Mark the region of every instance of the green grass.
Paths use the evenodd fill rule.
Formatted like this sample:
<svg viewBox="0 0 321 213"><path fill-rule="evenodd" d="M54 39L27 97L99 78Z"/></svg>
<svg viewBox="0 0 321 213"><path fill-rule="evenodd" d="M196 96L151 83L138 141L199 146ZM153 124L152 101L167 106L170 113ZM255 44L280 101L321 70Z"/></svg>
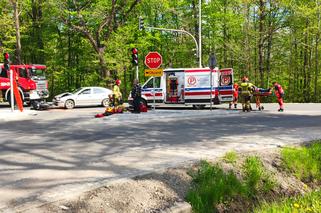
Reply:
<svg viewBox="0 0 321 213"><path fill-rule="evenodd" d="M231 200L235 196L244 194L244 190L241 183L233 172L224 173L224 171L217 165L212 165L206 161L202 161L198 170L198 171L191 174L193 178L193 188L188 192L186 200L191 203L193 208L193 212L198 212L207 213L215 211L215 206L216 204Z"/></svg>
<svg viewBox="0 0 321 213"><path fill-rule="evenodd" d="M215 206L220 203L226 203L231 201L236 197L247 199L255 197L256 193L266 192L273 188L275 184L264 169L263 165L259 158L251 156L246 159L243 167L244 179L242 183L232 171L225 173L220 166L211 164L205 161L202 161L197 172L192 173L193 183L192 189L187 193L187 200L192 206L194 212L206 213L216 211Z"/></svg>
<svg viewBox="0 0 321 213"><path fill-rule="evenodd" d="M235 164L237 161L238 157L236 152L232 151L231 152L227 152L223 157L223 159L226 163Z"/></svg>
<svg viewBox="0 0 321 213"><path fill-rule="evenodd" d="M275 186L275 182L266 171L260 159L256 156L250 156L246 158L246 159L243 166L244 180L245 187L247 194L248 197L255 197L255 195L259 192L265 192L265 193L269 191Z"/></svg>
<svg viewBox="0 0 321 213"><path fill-rule="evenodd" d="M317 141L308 147L292 148L285 148L281 150L281 155L285 169L294 174L296 177L305 182L310 182L314 180L321 181L321 142Z"/></svg>
<svg viewBox="0 0 321 213"><path fill-rule="evenodd" d="M254 213L281 213L279 212L286 213L308 213L310 212L317 213L321 212L321 191L318 191L307 194L308 195L292 198L288 198L281 202L268 203L264 203L258 208L254 210Z"/></svg>

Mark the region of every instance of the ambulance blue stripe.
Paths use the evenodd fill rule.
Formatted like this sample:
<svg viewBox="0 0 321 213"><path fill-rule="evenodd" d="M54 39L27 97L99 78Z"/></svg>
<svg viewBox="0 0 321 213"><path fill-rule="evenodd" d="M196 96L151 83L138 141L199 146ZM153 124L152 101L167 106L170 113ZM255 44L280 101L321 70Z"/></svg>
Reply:
<svg viewBox="0 0 321 213"><path fill-rule="evenodd" d="M153 91L153 88L150 88L146 89L142 89L142 93L143 92ZM162 91L162 89L160 89L156 88L155 91L158 92Z"/></svg>

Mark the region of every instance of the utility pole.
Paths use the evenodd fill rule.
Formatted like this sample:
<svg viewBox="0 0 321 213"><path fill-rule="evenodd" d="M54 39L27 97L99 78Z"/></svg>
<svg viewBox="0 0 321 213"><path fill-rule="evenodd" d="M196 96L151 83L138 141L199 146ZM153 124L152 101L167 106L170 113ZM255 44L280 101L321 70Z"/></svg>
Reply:
<svg viewBox="0 0 321 213"><path fill-rule="evenodd" d="M198 53L199 57L199 66L201 69L202 65L202 38L201 40L202 36L202 19L201 14L202 14L201 10L202 0L199 0L199 53L198 51L199 55Z"/></svg>

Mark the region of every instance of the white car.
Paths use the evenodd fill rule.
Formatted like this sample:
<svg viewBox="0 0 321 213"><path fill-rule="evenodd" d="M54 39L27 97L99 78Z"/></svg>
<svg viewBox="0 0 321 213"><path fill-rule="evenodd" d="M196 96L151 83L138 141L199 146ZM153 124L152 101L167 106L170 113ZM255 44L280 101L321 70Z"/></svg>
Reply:
<svg viewBox="0 0 321 213"><path fill-rule="evenodd" d="M77 106L98 106L98 105L106 107L109 105L109 98L107 97L113 93L112 90L101 87L83 87L78 89L71 93L63 93L58 95L54 97L53 102L54 105L59 107L63 107L67 109L71 109Z"/></svg>

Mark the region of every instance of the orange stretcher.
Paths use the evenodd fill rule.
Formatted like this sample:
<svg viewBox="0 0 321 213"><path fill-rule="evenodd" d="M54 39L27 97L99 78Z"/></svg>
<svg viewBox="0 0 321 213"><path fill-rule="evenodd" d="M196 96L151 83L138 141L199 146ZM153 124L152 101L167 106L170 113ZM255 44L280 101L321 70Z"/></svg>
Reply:
<svg viewBox="0 0 321 213"><path fill-rule="evenodd" d="M256 88L254 92L253 91L253 96L255 96L256 104L256 108L261 111L262 110L264 110L264 108L261 104L261 99L262 97L266 97L272 95L271 89Z"/></svg>

